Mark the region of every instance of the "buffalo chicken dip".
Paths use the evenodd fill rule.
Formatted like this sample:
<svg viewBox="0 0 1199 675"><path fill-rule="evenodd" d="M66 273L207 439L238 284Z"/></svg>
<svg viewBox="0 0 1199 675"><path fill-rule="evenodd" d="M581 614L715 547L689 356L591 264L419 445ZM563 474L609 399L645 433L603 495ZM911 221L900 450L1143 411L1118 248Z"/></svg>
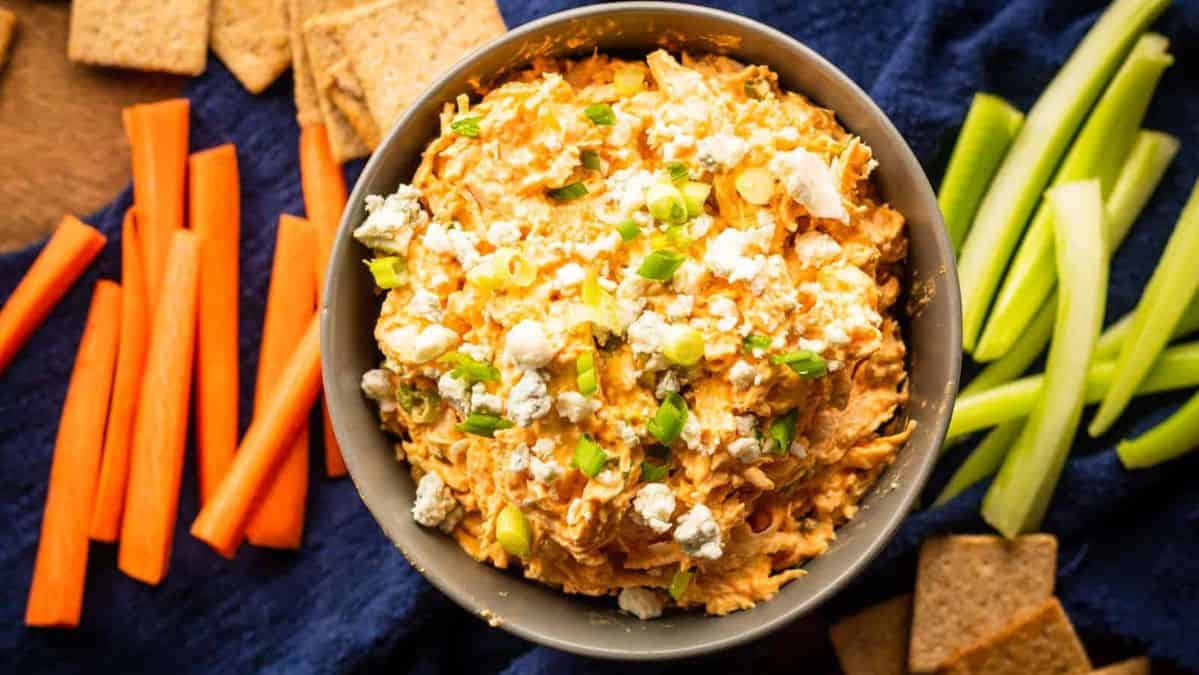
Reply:
<svg viewBox="0 0 1199 675"><path fill-rule="evenodd" d="M571 593L617 597L618 607L645 620L671 605L719 614L752 607L804 573L800 564L823 553L913 430L896 416L906 399L905 349L895 317L907 244L903 216L880 200L869 177L876 165L870 148L840 127L833 113L779 87L774 72L717 56L675 56L659 50L640 62L605 57L538 62L473 103L464 95L442 113L440 134L428 147L410 185L366 199L367 217L353 235L375 253L368 266L385 295L375 333L383 359L361 382L418 485L411 517L456 539L469 556Z"/></svg>

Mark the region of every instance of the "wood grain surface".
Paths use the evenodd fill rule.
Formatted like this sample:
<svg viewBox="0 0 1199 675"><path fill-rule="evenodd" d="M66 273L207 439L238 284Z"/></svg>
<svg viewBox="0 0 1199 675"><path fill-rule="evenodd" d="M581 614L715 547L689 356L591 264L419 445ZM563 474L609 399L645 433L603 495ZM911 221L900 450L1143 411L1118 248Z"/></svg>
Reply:
<svg viewBox="0 0 1199 675"><path fill-rule="evenodd" d="M9 63L0 74L0 251L15 249L42 238L67 211L83 218L112 200L129 182L129 157L120 117L121 108L130 104L173 96L181 90L185 78L158 74L97 68L70 63L66 56L69 14L69 2L22 0L0 0L0 4L14 11L19 21Z"/></svg>

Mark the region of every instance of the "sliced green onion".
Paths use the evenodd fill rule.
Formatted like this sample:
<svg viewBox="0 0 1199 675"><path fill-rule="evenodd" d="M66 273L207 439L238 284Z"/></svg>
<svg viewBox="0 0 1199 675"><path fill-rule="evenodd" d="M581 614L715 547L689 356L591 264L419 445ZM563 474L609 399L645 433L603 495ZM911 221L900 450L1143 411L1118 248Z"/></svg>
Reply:
<svg viewBox="0 0 1199 675"><path fill-rule="evenodd" d="M670 392L662 401L653 418L647 422L647 430L660 442L668 445L677 439L681 433L689 413L685 400L678 393Z"/></svg>
<svg viewBox="0 0 1199 675"><path fill-rule="evenodd" d="M1185 307L1179 299L1191 300L1199 289L1199 275L1195 271L1195 262L1199 257L1199 182L1197 182L1156 267L1134 312L1132 322L1117 361L1116 375L1088 429L1091 436L1101 435L1112 425L1126 407L1182 317Z"/></svg>
<svg viewBox="0 0 1199 675"><path fill-rule="evenodd" d="M405 259L399 256L389 256L364 261L372 275L377 286L382 289L393 289L405 285L408 279L406 263Z"/></svg>
<svg viewBox="0 0 1199 675"><path fill-rule="evenodd" d="M768 429L768 435L774 441L775 449L776 454L787 454L795 438L798 415L797 409L792 409L783 415L774 419Z"/></svg>
<svg viewBox="0 0 1199 675"><path fill-rule="evenodd" d="M496 539L508 554L523 558L531 552L532 532L526 517L516 504L508 504L500 512L496 521Z"/></svg>
<svg viewBox="0 0 1199 675"><path fill-rule="evenodd" d="M683 184L681 189L688 217L695 217L704 213L704 205L712 189L710 184L701 182L690 181Z"/></svg>
<svg viewBox="0 0 1199 675"><path fill-rule="evenodd" d="M679 569L674 573L668 588L668 592L673 599L677 601L684 595L688 588L693 577L694 573L688 570Z"/></svg>
<svg viewBox="0 0 1199 675"><path fill-rule="evenodd" d="M474 138L479 136L480 131L479 127L480 117L474 116L469 117L464 117L453 121L450 126L451 130L461 136Z"/></svg>
<svg viewBox="0 0 1199 675"><path fill-rule="evenodd" d="M690 171L684 163L677 161L673 161L666 164L666 168L671 178L671 181L678 186L682 186L690 177Z"/></svg>
<svg viewBox="0 0 1199 675"><path fill-rule="evenodd" d="M934 502L934 507L946 503L970 487L997 472L1005 458L1024 428L1024 420L1012 420L1004 423L989 432L955 472Z"/></svg>
<svg viewBox="0 0 1199 675"><path fill-rule="evenodd" d="M477 360L469 355L462 352L450 352L441 357L442 361L454 364L454 368L450 372L451 376L464 381L468 387L480 382L500 382L500 371L490 363Z"/></svg>
<svg viewBox="0 0 1199 675"><path fill-rule="evenodd" d="M581 182L574 182L559 188L549 190L548 195L553 199L559 201L568 201L580 198L588 194L586 186Z"/></svg>
<svg viewBox="0 0 1199 675"><path fill-rule="evenodd" d="M623 241L628 242L637 238L641 233L641 229L635 221L631 219L627 219L616 226L619 233Z"/></svg>
<svg viewBox="0 0 1199 675"><path fill-rule="evenodd" d="M704 342L702 334L697 330L686 324L675 324L670 326L663 342L662 353L671 362L679 365L688 366L696 365L704 355Z"/></svg>
<svg viewBox="0 0 1199 675"><path fill-rule="evenodd" d="M1159 35L1147 34L1140 39L1107 88L1071 146L1053 180L1054 185L1091 178L1098 178L1104 199L1109 195L1137 138L1139 128L1160 77L1174 59L1166 52L1168 41ZM1036 211L1006 273L974 352L977 361L991 361L1003 355L1020 338L1045 299L1049 296L1056 282L1054 267L1052 209L1046 200Z"/></svg>
<svg viewBox="0 0 1199 675"><path fill-rule="evenodd" d="M1015 246L1066 148L1111 76L1142 32L1169 5L1169 0L1115 0L1097 21L1027 114L1026 121L988 189L963 248L958 266L963 308L963 341L966 351L972 352L996 290Z"/></svg>
<svg viewBox="0 0 1199 675"><path fill-rule="evenodd" d="M513 422L494 415L477 413L472 413L454 427L461 432L489 438L493 438L496 431L514 427Z"/></svg>
<svg viewBox="0 0 1199 675"><path fill-rule="evenodd" d="M425 424L435 421L440 412L440 397L436 392L413 388L408 385L401 385L397 390L396 399L401 408L407 412L414 422Z"/></svg>
<svg viewBox="0 0 1199 675"><path fill-rule="evenodd" d="M596 103L587 106L584 110L584 114L595 124L600 125L612 125L615 121L615 114L611 106L605 103Z"/></svg>
<svg viewBox="0 0 1199 675"><path fill-rule="evenodd" d="M692 241L690 234L686 225L668 225L663 232L654 233L651 238L651 245L656 249L664 249L681 251L685 250L691 245Z"/></svg>
<svg viewBox="0 0 1199 675"><path fill-rule="evenodd" d="M593 438L588 434L583 434L577 443L573 457L572 464L589 477L594 477L599 474L608 460L608 456Z"/></svg>
<svg viewBox="0 0 1199 675"><path fill-rule="evenodd" d="M579 392L585 396L590 396L596 393L598 389L598 379L594 364L594 351L589 351L581 352L576 358L576 379Z"/></svg>
<svg viewBox="0 0 1199 675"><path fill-rule="evenodd" d="M818 378L827 375L827 362L819 355L809 350L797 350L788 353L771 357L771 361L778 365L786 365L803 378Z"/></svg>
<svg viewBox="0 0 1199 675"><path fill-rule="evenodd" d="M598 171L602 169L602 162L598 153L594 150L583 150L580 154L580 159L583 166L588 169Z"/></svg>
<svg viewBox="0 0 1199 675"><path fill-rule="evenodd" d="M681 224L687 220L687 212L686 203L680 190L672 184L655 184L648 189L646 195L646 202L651 215L659 221L671 224Z"/></svg>
<svg viewBox="0 0 1199 675"><path fill-rule="evenodd" d="M764 351L770 348L773 342L771 337L762 335L747 335L742 342L742 348L744 352Z"/></svg>
<svg viewBox="0 0 1199 675"><path fill-rule="evenodd" d="M668 477L670 468L669 464L658 464L652 463L644 459L641 463L640 477L642 482L650 483L663 481Z"/></svg>
<svg viewBox="0 0 1199 675"><path fill-rule="evenodd" d="M1164 421L1141 435L1135 439L1122 441L1117 446L1117 454L1125 467L1131 469L1150 467L1181 456L1199 447L1199 395L1194 395L1180 408Z"/></svg>
<svg viewBox="0 0 1199 675"><path fill-rule="evenodd" d="M675 251L664 249L659 249L653 251L644 258L638 270L638 275L644 278L659 281L669 281L678 269L686 259L684 255Z"/></svg>
<svg viewBox="0 0 1199 675"><path fill-rule="evenodd" d="M1058 185L1046 194L1054 209L1055 248L1061 287L1055 327L1047 362L1045 388L1024 429L1006 458L984 499L980 513L988 523L1009 538L1039 529L1077 431L1086 397L1086 372L1102 326L1107 286L1108 264L1103 231L1103 203L1098 179Z"/></svg>

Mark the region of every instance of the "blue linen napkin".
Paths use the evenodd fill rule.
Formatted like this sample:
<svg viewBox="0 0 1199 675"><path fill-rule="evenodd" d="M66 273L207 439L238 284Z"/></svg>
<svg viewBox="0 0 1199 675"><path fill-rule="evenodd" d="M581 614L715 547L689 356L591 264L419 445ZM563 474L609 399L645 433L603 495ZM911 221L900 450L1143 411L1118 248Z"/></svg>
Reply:
<svg viewBox="0 0 1199 675"><path fill-rule="evenodd" d="M327 481L319 460L314 462L304 549L297 555L243 547L234 562L223 561L185 532L197 510L194 466L188 462L170 573L159 588L150 588L116 572L113 546L92 546L82 626L71 632L25 629L22 622L60 409L94 280L119 277L119 224L131 197L128 188L88 220L110 237L110 244L0 379L0 518L7 526L0 548L0 660L10 672L240 672L319 673L335 671L490 672L577 674L607 670L610 665L550 650L487 627L430 587L387 542L346 480ZM1027 110L1108 0L982 2L966 0L810 0L802 3L738 0L717 5L781 28L822 53L868 91L900 129L936 183L972 93L992 90ZM1115 440L1150 427L1186 398L1177 393L1137 401L1110 435L1077 442L1045 526L1061 538L1059 593L1080 631L1199 670L1199 495L1188 481L1199 469L1199 455L1133 474L1122 470L1112 449ZM238 145L243 189L241 332L242 429L248 420L265 290L279 212L302 213L290 79L285 77L261 96L250 96L214 58L205 74L187 88L193 106L192 145L195 150L230 141ZM1151 204L1114 261L1108 315L1116 318L1133 307L1199 170L1199 0L1178 1L1154 26L1170 38L1177 63L1166 73L1146 125L1179 136L1183 149ZM984 530L976 512L984 487L977 486L943 508L914 513L867 574L831 604L831 615L911 589L916 548L927 534ZM628 666L629 670L650 672L794 669L795 635L786 631L723 655L671 665ZM561 0L500 1L506 21L512 27L577 3ZM0 256L0 300L7 297L41 246ZM927 502L948 476L943 466L930 484ZM346 168L351 181L362 165Z"/></svg>

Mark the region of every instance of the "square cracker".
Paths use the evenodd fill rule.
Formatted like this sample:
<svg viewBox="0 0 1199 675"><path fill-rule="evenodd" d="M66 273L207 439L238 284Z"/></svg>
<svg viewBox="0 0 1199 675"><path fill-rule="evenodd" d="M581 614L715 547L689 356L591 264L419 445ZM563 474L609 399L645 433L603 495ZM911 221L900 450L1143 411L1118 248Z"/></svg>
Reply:
<svg viewBox="0 0 1199 675"><path fill-rule="evenodd" d="M866 609L835 624L830 629L830 637L843 672L847 675L906 675L912 607L912 595L900 596Z"/></svg>
<svg viewBox="0 0 1199 675"><path fill-rule="evenodd" d="M319 110L328 130L331 148L336 159L342 161L367 154L379 143L379 132L365 104L361 87L351 68L336 25L337 14L325 14L308 20L303 27L303 40L309 62Z"/></svg>
<svg viewBox="0 0 1199 675"><path fill-rule="evenodd" d="M1091 672L1092 666L1068 618L1056 598L1050 598L1036 606L1020 611L1009 625L963 650L940 671L944 675L1084 675Z"/></svg>
<svg viewBox="0 0 1199 675"><path fill-rule="evenodd" d="M6 8L0 7L0 69L2 69L7 62L9 50L16 30L16 17L14 13Z"/></svg>
<svg viewBox="0 0 1199 675"><path fill-rule="evenodd" d="M73 61L95 65L167 72L188 75L200 75L205 69L208 44L211 0L125 0L119 3L108 0L74 0L71 9L68 49L69 58Z"/></svg>
<svg viewBox="0 0 1199 675"><path fill-rule="evenodd" d="M291 63L291 54L285 0L213 0L211 42L214 51L249 92L259 93L272 84Z"/></svg>
<svg viewBox="0 0 1199 675"><path fill-rule="evenodd" d="M1056 539L1050 535L1025 535L1010 541L997 536L952 536L927 539L922 546L918 565L908 668L915 673L933 673L952 658L959 650L1005 626L1014 614L1027 607L1039 604L1053 594L1057 548Z"/></svg>
<svg viewBox="0 0 1199 675"><path fill-rule="evenodd" d="M406 109L436 78L478 45L504 33L506 29L495 0L442 0L433 4L422 0L383 0L343 14L339 25L343 44L353 46L348 55L364 92L366 103L379 129L385 132L399 119Z"/></svg>
<svg viewBox="0 0 1199 675"><path fill-rule="evenodd" d="M1094 671L1093 675L1150 675L1151 670L1149 658L1141 656L1123 661Z"/></svg>

